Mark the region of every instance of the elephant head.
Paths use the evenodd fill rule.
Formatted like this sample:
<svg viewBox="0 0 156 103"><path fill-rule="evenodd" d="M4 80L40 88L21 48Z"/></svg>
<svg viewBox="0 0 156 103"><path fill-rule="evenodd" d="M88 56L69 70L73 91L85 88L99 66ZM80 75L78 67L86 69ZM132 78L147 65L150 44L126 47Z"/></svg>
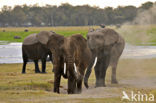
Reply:
<svg viewBox="0 0 156 103"><path fill-rule="evenodd" d="M96 30L92 29L90 30L89 31L87 35L87 40L89 48L92 50L102 49L103 47L107 47L111 46L117 42L119 37L118 36L118 35L114 30L106 28L101 28Z"/></svg>

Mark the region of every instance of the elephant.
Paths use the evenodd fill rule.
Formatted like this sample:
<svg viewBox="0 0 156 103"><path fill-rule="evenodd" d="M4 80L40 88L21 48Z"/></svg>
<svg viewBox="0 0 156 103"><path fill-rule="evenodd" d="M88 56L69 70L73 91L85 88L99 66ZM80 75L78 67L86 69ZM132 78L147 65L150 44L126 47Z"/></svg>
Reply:
<svg viewBox="0 0 156 103"><path fill-rule="evenodd" d="M45 36L41 35L38 35L39 41L48 46L48 47L51 51L53 55L54 82L54 89L53 91L57 93L60 93L59 86L60 86L61 76L62 76L67 79L68 79L68 87L67 91L69 95L70 94L81 93L82 87L82 83L85 71L85 70L89 64L89 63L91 59L91 52L87 44L87 40L81 36L83 35L77 34L67 37L65 37L61 35L54 33L50 34L50 32L48 32L44 31Z"/></svg>
<svg viewBox="0 0 156 103"><path fill-rule="evenodd" d="M42 65L42 73L46 73L46 60L48 55L49 55L51 62L52 60L52 55L50 51L50 49L49 49L44 45L42 44L38 41L36 36L39 34L31 34L25 38L22 44L22 49L23 65L22 72L23 74L26 73L26 65L29 59L33 60L35 65L35 73L40 73L39 67L38 64L38 60L41 59Z"/></svg>
<svg viewBox="0 0 156 103"><path fill-rule="evenodd" d="M113 29L107 28L101 28L94 30L95 29L90 29L87 35L87 43L89 47L90 48L93 55L90 63L85 74L84 79L84 84L87 89L88 87L88 79L91 73L92 69L92 67L94 67L96 79L95 87L104 87L105 85L105 79L106 73L108 66L111 66L112 68L111 83L115 83L117 84L118 82L116 78L116 70L118 62L119 59L123 51L125 46L125 42L123 38L115 31Z"/></svg>

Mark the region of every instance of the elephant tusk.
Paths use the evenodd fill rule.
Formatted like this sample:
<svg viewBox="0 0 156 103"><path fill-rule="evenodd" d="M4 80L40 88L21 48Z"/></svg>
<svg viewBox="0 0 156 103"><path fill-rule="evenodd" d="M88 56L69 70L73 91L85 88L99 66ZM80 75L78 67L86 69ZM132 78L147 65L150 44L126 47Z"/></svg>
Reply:
<svg viewBox="0 0 156 103"><path fill-rule="evenodd" d="M95 57L95 62L94 60L93 69L96 65L97 61L97 57Z"/></svg>
<svg viewBox="0 0 156 103"><path fill-rule="evenodd" d="M66 74L66 63L64 63L64 74Z"/></svg>
<svg viewBox="0 0 156 103"><path fill-rule="evenodd" d="M77 73L77 70L75 62L74 64L74 68L76 73Z"/></svg>

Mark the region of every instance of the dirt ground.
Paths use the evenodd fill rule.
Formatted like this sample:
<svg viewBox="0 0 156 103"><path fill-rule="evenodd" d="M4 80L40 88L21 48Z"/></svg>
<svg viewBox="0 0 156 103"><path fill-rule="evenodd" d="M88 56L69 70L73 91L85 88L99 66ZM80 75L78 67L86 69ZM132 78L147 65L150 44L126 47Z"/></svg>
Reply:
<svg viewBox="0 0 156 103"><path fill-rule="evenodd" d="M111 68L108 68L106 82L106 87L95 88L94 85L96 85L92 82L89 84L90 86L89 90L88 88L87 90L84 86L82 92L83 93L75 95L71 95L70 97L83 98L102 98L117 97L121 97L122 95L122 91L126 89L126 90L130 90L130 91L134 89L134 91L139 90L145 92L146 90L148 91L152 90L156 90L156 64L153 64L151 63L149 59L145 60L137 59L139 60L133 60L132 58L131 62L125 64L127 65L128 68L122 68L122 70L121 71L120 66L125 65L120 63L124 61L120 61L119 66L117 72L117 77L119 77L119 83L117 84L111 84L110 82L111 72ZM66 87L62 89L61 88L61 93L66 93ZM156 63L156 61L154 62ZM149 65L151 66L148 66Z"/></svg>
<svg viewBox="0 0 156 103"><path fill-rule="evenodd" d="M95 78L94 71L92 71L92 73L89 79L89 89L86 89L83 84L83 89L81 94L76 94L68 95L67 92L67 80L63 79L63 77L61 81L60 94L54 93L52 91L53 87L53 73L51 73L51 69L47 69L48 74L34 74L34 70L32 69L34 65L32 63L28 64L27 69L27 74L21 74L21 70L22 64L0 64L0 103L52 103L54 102L59 103L118 103L122 103L121 98L123 96L122 91L126 91L128 94L132 91L136 92L136 94L139 90L142 94L147 93L145 94L153 93L156 98L156 59L121 59L118 66L117 73L118 84L112 84L110 83L111 79L111 68L108 68L106 78L106 87L103 87L95 88ZM51 64L49 63L47 68L51 68Z"/></svg>

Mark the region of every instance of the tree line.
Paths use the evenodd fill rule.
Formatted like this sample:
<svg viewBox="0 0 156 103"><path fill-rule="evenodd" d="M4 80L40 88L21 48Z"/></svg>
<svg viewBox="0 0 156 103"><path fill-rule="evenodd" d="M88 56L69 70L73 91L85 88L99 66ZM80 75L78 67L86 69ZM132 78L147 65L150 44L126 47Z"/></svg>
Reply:
<svg viewBox="0 0 156 103"><path fill-rule="evenodd" d="M51 5L47 5L43 7L38 6L37 4L32 6L25 5L19 6L21 5L18 5L13 8L12 8L8 6L3 6L3 7L0 12L0 27L14 26L18 27L25 26L81 26L94 25L98 25L102 24L109 25L121 24L128 21L129 22L133 21L136 16L138 12L143 12L141 11L147 10L152 7L155 3L153 2L145 2L147 3L143 3L140 7L130 6L123 6L125 7L120 6L116 8L108 7L104 8L104 9L97 7L92 7L88 5L78 6L73 6L69 4L66 3L59 6Z"/></svg>

